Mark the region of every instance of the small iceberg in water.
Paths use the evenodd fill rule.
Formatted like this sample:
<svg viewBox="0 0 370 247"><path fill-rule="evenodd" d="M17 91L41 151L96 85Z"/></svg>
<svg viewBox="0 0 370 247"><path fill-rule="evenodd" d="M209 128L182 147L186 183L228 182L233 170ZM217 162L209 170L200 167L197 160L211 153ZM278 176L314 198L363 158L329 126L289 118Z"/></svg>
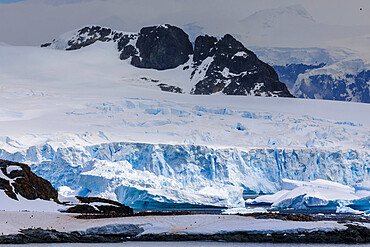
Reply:
<svg viewBox="0 0 370 247"><path fill-rule="evenodd" d="M231 208L223 210L222 209L222 214L232 215L239 214L248 214L261 213L265 213L269 212L264 208L258 207L254 208Z"/></svg>
<svg viewBox="0 0 370 247"><path fill-rule="evenodd" d="M358 213L370 210L370 182L366 181L360 184L353 186L342 185L338 183L320 179L308 182L302 181L296 181L287 179L283 179L282 184L282 190L272 195L263 195L256 198L246 200L247 205L264 205L269 204L272 208L283 209L303 209L334 210L338 213Z"/></svg>

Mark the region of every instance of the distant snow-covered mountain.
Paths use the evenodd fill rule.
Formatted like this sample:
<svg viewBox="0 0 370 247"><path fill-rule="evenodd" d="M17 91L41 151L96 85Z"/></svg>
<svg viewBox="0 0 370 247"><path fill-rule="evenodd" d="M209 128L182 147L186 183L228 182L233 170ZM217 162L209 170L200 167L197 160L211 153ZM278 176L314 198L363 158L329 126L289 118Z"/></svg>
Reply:
<svg viewBox="0 0 370 247"><path fill-rule="evenodd" d="M322 48L326 47L343 46L344 40L349 38L355 40L362 35L366 35L370 33L370 26L366 25L360 26L349 26L329 25L320 23L314 20L310 13L301 5L293 5L279 8L260 10L240 21L240 25L243 30L238 33L241 37L243 43L254 46L279 47L301 48L304 47L318 47ZM355 44L352 44L350 48L354 48Z"/></svg>
<svg viewBox="0 0 370 247"><path fill-rule="evenodd" d="M370 54L368 48L370 44L369 40L370 26L358 26L350 27L321 24L315 21L308 11L300 5L261 10L240 21L245 28L245 33L240 38L246 44L252 44L251 49L257 54L259 58L273 66L277 72L280 80L287 85L291 93L296 97L361 102L370 104L370 97L369 93L370 87Z"/></svg>
<svg viewBox="0 0 370 247"><path fill-rule="evenodd" d="M354 51L343 48L269 48L253 47L253 49L259 57L273 66L279 76L279 79L286 84L292 94L297 97L304 98L349 101L370 103L370 65L367 59L362 57Z"/></svg>

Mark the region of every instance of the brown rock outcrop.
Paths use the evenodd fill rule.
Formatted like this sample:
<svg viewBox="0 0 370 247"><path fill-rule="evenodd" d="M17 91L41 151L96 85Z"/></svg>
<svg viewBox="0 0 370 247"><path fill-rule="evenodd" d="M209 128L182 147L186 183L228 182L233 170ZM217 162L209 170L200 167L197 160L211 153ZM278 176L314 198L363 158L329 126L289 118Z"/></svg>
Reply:
<svg viewBox="0 0 370 247"><path fill-rule="evenodd" d="M4 191L9 197L13 199L18 200L18 195L30 200L40 199L47 200L52 200L58 203L58 193L56 189L54 189L50 182L40 177L33 173L28 165L20 163L3 160L0 160L0 170L8 180L0 177L0 190L4 190Z"/></svg>

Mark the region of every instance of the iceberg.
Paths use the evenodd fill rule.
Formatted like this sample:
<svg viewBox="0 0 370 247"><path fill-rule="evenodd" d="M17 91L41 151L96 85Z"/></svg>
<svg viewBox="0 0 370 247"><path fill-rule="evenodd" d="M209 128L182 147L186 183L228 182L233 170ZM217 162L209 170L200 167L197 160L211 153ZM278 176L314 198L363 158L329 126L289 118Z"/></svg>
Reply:
<svg viewBox="0 0 370 247"><path fill-rule="evenodd" d="M336 213L349 214L360 214L364 213L364 212L357 210L351 208L346 206L338 206L336 210Z"/></svg>
<svg viewBox="0 0 370 247"><path fill-rule="evenodd" d="M289 208L298 209L311 209L332 210L336 210L337 213L356 213L370 209L370 190L365 186L369 183L367 181L363 183L354 186L350 186L330 181L319 179L307 182L301 181L296 181L287 179L283 179L282 186L282 190L272 195L266 195L260 196L254 199L245 200L247 204L269 204L274 208L285 209Z"/></svg>
<svg viewBox="0 0 370 247"><path fill-rule="evenodd" d="M247 208L243 207L244 208L233 208L222 210L222 214L232 215L237 214L248 214L261 213L265 213L269 212L264 208L260 207L251 208Z"/></svg>

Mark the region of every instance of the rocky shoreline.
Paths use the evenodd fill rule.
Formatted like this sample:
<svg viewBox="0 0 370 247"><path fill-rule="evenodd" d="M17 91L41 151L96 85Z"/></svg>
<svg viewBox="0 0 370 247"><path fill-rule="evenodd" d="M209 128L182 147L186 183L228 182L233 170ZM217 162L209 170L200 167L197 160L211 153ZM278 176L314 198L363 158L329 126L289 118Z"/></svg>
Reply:
<svg viewBox="0 0 370 247"><path fill-rule="evenodd" d="M132 240L145 241L216 241L239 242L256 242L279 243L357 243L370 243L370 229L361 226L351 225L347 225L348 229L340 231L336 230L327 232L321 231L308 232L304 231L296 233L256 233L242 232L222 233L209 235L201 234L180 235L176 234L162 235L143 235Z"/></svg>
<svg viewBox="0 0 370 247"><path fill-rule="evenodd" d="M52 229L43 229L39 228L33 229L22 229L19 234L7 235L0 236L0 244L17 244L40 243L111 243L131 241L215 241L238 242L254 242L277 243L336 243L349 244L370 243L370 229L366 227L354 224L347 224L345 230L322 231L299 231L294 233L286 232L257 233L253 232L230 232L210 234L184 234L172 233L150 234L139 234L144 230L136 225L124 225L123 229L118 229L117 234L107 231L96 232L92 231L81 232L77 231L69 232L62 232ZM95 229L98 231L103 229Z"/></svg>

